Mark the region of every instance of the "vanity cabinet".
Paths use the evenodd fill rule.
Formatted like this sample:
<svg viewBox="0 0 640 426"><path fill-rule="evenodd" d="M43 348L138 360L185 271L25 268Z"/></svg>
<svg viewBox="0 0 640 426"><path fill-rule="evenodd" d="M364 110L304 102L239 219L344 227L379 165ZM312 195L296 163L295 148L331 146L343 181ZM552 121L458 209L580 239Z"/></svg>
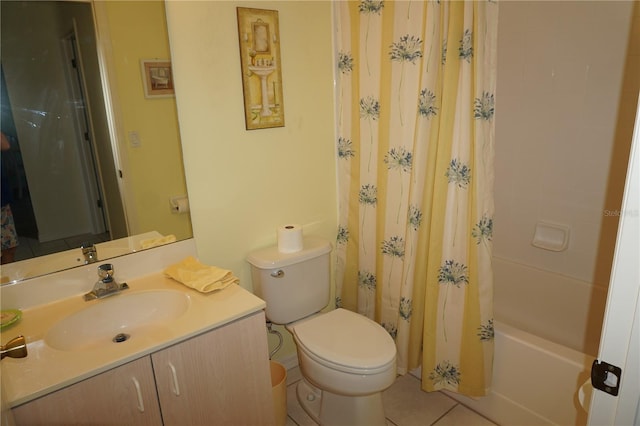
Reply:
<svg viewBox="0 0 640 426"><path fill-rule="evenodd" d="M264 312L259 313L184 342L151 355L164 423L167 426L200 425L262 425L275 423Z"/></svg>
<svg viewBox="0 0 640 426"><path fill-rule="evenodd" d="M13 409L16 425L52 424L175 425L272 425L275 421L270 377L264 313L260 311L251 315L146 356L17 407Z"/></svg>
<svg viewBox="0 0 640 426"><path fill-rule="evenodd" d="M156 426L162 423L150 357L147 356L126 364L42 397L12 409L16 425L65 425L82 424L143 425Z"/></svg>

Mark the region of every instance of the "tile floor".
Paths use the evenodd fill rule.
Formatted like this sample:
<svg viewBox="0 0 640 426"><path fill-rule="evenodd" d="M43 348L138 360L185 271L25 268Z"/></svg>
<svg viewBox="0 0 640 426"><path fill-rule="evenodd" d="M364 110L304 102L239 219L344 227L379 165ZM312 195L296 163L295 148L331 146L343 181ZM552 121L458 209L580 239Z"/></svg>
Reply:
<svg viewBox="0 0 640 426"><path fill-rule="evenodd" d="M409 374L399 377L396 381L383 395L383 400L388 426L496 426L492 422L440 392L428 393L421 390L419 379ZM286 426L316 426L315 422L310 418L298 403L296 395L296 385L300 378L299 367L287 371L287 406L288 416Z"/></svg>

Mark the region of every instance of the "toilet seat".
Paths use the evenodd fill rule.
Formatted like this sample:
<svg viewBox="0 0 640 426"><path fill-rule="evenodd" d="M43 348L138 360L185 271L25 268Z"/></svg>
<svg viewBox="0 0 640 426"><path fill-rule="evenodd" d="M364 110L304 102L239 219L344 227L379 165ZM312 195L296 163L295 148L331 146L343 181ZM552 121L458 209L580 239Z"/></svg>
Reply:
<svg viewBox="0 0 640 426"><path fill-rule="evenodd" d="M295 335L297 342L306 353L317 361L337 370L355 374L376 374L386 370L395 362L396 350L394 341L385 329L378 324L364 316L344 309L339 308L328 313L317 316L293 326L292 330Z"/></svg>

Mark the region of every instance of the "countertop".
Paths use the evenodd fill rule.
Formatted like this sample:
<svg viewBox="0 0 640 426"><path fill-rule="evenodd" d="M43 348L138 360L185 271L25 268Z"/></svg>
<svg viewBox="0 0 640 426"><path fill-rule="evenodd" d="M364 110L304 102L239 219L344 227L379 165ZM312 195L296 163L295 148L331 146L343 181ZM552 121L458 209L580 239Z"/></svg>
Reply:
<svg viewBox="0 0 640 426"><path fill-rule="evenodd" d="M126 293L130 293L161 289L179 290L188 294L189 307L183 315L169 323L160 333L150 333L132 337L125 342L109 345L103 350L88 349L72 351L57 350L48 346L44 340L47 330L59 320L94 304L105 302L110 298L85 302L80 295L23 310L22 320L2 331L2 344L16 336L23 335L27 342L28 356L22 359L4 358L1 363L3 398L11 406L19 405L64 387L144 356L249 315L265 308L265 302L237 284L216 292L205 294L189 288L159 273L126 281L130 288Z"/></svg>

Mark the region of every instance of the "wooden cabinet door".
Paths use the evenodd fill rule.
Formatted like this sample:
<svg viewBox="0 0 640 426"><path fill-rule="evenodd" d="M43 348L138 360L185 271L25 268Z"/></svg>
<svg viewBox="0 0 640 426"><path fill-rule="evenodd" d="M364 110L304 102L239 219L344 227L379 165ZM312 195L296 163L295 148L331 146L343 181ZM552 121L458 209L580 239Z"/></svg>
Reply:
<svg viewBox="0 0 640 426"><path fill-rule="evenodd" d="M14 408L13 413L17 426L26 425L138 425L142 426L150 425L157 426L162 424L150 357L147 356L103 373Z"/></svg>
<svg viewBox="0 0 640 426"><path fill-rule="evenodd" d="M272 395L264 312L260 311L248 317L241 319L177 345L153 354L152 359L163 419L166 426L207 425L252 425L273 425L275 421Z"/></svg>

